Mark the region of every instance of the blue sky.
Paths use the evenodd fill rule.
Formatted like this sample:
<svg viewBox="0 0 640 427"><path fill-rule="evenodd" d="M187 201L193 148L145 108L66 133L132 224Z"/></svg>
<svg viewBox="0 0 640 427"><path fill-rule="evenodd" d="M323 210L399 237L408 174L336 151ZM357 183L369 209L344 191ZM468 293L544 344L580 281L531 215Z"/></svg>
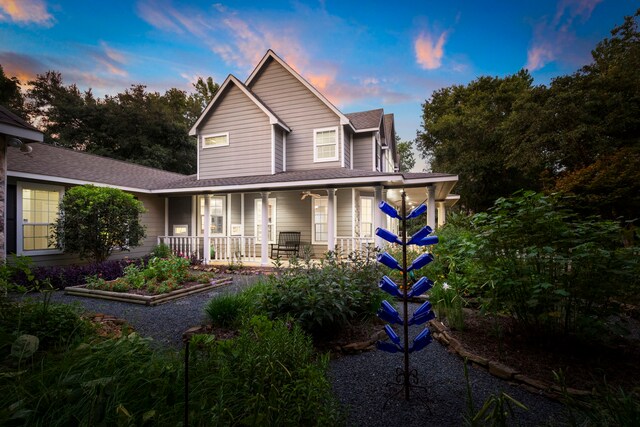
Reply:
<svg viewBox="0 0 640 427"><path fill-rule="evenodd" d="M455 84L465 84L482 75L504 76L528 67L537 84L548 84L554 76L572 73L589 62L591 49L640 6L640 1L624 0L494 1L312 1L242 1L114 0L110 1L64 0L0 0L0 63L8 76L16 76L24 82L48 70L60 70L66 84L76 83L81 89L92 88L95 95L115 94L134 84L145 83L150 90L164 91L173 86L189 91L196 76L211 76L220 83L231 73L243 81L270 47L346 113L382 107L395 115L397 132L403 140L413 139L421 124L421 104L437 89ZM421 161L415 169L420 171L425 165Z"/></svg>

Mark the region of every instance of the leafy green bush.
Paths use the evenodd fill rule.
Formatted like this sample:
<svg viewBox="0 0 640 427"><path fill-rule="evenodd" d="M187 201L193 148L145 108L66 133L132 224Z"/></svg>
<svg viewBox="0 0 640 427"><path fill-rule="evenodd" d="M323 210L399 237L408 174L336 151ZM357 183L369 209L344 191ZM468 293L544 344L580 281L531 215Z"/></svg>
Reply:
<svg viewBox="0 0 640 427"><path fill-rule="evenodd" d="M315 335L334 333L344 326L349 321L374 314L385 295L377 287L380 277L380 269L375 261L360 257L355 253L347 260L338 258L330 252L319 265L310 264L303 266L295 264L278 275L269 276L269 285L262 297L261 308L272 318L291 316L307 331Z"/></svg>
<svg viewBox="0 0 640 427"><path fill-rule="evenodd" d="M184 377L183 362L175 352L161 352L150 346L149 340L141 338L134 333L120 339L107 340L89 345L83 344L60 354L46 354L42 361L25 370L0 376L0 425L42 425L53 426L88 425L181 425L184 411ZM190 356L190 425L339 425L341 421L338 405L332 395L330 384L325 375L328 364L328 358L316 360L310 340L299 328L282 321L272 322L261 316L244 322L237 339L219 343L210 336L194 336Z"/></svg>
<svg viewBox="0 0 640 427"><path fill-rule="evenodd" d="M0 344L0 355L7 351L7 340L14 340L18 335L27 334L37 336L40 342L40 349L44 350L54 347L67 346L77 342L92 332L91 324L80 316L82 310L78 306L72 305L50 303L46 297L43 301L30 301L19 303L13 302L5 305L0 316L0 333L4 338Z"/></svg>
<svg viewBox="0 0 640 427"><path fill-rule="evenodd" d="M171 248L166 244L165 243L161 243L159 244L154 246L151 252L151 257L162 258L169 258L172 254Z"/></svg>
<svg viewBox="0 0 640 427"><path fill-rule="evenodd" d="M433 247L437 262L432 263L424 270L438 280L445 280L465 297L478 297L483 308L494 313L508 312L524 330L534 334L578 334L585 338L593 338L602 334L610 315L619 312L621 302L635 299L640 289L640 259L637 247L623 247L621 227L616 223L595 218L582 218L565 208L559 195L547 195L531 192L520 192L509 198L499 198L491 209L467 219L455 218L439 232L441 243Z"/></svg>
<svg viewBox="0 0 640 427"><path fill-rule="evenodd" d="M207 352L194 352L192 387L194 391L191 406L195 417L200 408L207 408L208 425L339 425L341 421L337 403L331 392L331 386L325 374L328 366L328 357L324 356L317 360L309 337L297 326L285 321L271 321L264 317L257 316L245 321L236 339L220 343L209 343Z"/></svg>
<svg viewBox="0 0 640 427"><path fill-rule="evenodd" d="M458 290L452 287L446 282L436 282L430 291L429 296L429 301L433 304L435 311L440 319L446 318L449 326L455 329L460 330L464 329L463 300Z"/></svg>
<svg viewBox="0 0 640 427"><path fill-rule="evenodd" d="M251 317L258 312L260 299L262 295L268 289L268 283L260 281L256 284L249 287L235 294L221 294L216 296L207 303L205 310L213 325L227 327L239 326L242 320Z"/></svg>

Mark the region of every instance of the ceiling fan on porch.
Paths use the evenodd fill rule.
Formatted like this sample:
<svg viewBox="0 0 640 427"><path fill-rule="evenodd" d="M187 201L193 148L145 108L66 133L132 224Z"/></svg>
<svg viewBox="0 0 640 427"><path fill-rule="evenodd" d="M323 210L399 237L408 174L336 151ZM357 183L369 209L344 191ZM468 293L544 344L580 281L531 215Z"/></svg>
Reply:
<svg viewBox="0 0 640 427"><path fill-rule="evenodd" d="M308 197L310 197L314 199L321 198L322 196L318 194L313 193L310 191L305 191L301 192L301 200L303 200Z"/></svg>

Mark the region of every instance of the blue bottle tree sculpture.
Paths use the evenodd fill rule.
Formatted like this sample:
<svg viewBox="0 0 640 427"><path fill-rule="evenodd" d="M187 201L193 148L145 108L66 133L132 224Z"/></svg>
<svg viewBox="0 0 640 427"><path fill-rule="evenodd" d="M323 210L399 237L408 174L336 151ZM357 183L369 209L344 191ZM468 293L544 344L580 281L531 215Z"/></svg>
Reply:
<svg viewBox="0 0 640 427"><path fill-rule="evenodd" d="M401 245L402 249L402 258L401 262L386 252L379 255L377 261L390 268L402 272L402 287L398 286L390 277L384 275L378 287L393 297L402 298L403 308L403 317L387 300L383 301L377 314L379 318L389 323L385 327L385 331L391 342L381 341L377 343L377 349L392 353L402 352L404 356L404 369L402 369L403 385L405 399L409 400L412 386L410 381L411 373L409 365L409 354L423 349L432 341L430 330L425 327L413 340L409 346L409 325L421 325L435 318L430 301L426 301L408 318L408 300L423 294L433 287L433 282L425 277L415 280L409 289L408 276L435 260L431 253L424 253L414 259L411 264L407 264L407 245L427 246L438 243L438 237L430 235L433 231L431 227L424 226L407 240L407 220L418 217L426 212L427 208L423 203L406 215L406 195L403 191L402 196L401 215L394 207L383 201L379 203L379 208L390 217L398 219L403 223L401 237L383 228L376 229L376 235L390 243ZM401 325L403 329L402 339L396 332L390 324Z"/></svg>

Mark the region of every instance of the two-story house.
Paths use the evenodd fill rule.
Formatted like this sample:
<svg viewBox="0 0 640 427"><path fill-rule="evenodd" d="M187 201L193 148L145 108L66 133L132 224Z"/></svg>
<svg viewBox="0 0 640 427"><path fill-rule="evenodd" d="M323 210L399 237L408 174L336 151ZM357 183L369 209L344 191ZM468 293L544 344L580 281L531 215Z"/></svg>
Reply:
<svg viewBox="0 0 640 427"><path fill-rule="evenodd" d="M329 250L336 250L345 254L369 244L384 245L374 234L376 227L398 228L376 206L383 200L398 206L403 189L407 193L409 204L416 205L426 200L428 208L427 222L434 227L444 222L446 208L457 202L457 196L449 194L457 181L457 176L448 174L399 172L393 114L387 114L381 109L346 114L341 112L295 70L270 49L244 83L230 74L189 132L197 138L198 173L191 176L178 175L66 150L69 156L84 156L86 162L100 161L110 163L119 170L131 166L131 175L127 185L127 174L122 172L113 177L106 173L85 177L77 176L66 185L88 182L119 187L135 193L149 208L144 220L153 225L143 249L155 242L167 242L176 252L200 254L205 261L238 258L270 264L268 244L276 243L280 232L299 231L302 243L317 256ZM33 186L40 181L55 181L56 175L71 174L52 171L35 175L23 174L32 166L16 152L16 162L22 170L13 173L9 162L9 180L24 189L25 179L18 183L21 173ZM14 245L18 253L28 254L22 233ZM52 148L35 147L32 156L48 150L48 157ZM41 247L35 253L40 254L52 248ZM15 198L25 197L18 191Z"/></svg>

